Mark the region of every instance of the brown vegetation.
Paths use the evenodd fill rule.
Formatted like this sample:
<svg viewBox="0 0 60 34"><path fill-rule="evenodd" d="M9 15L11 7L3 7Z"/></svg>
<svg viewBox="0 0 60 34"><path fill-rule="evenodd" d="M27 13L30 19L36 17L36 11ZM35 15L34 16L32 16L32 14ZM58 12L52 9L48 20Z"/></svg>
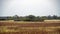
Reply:
<svg viewBox="0 0 60 34"><path fill-rule="evenodd" d="M39 22L38 23L36 22L22 23L21 21L20 23L16 22L0 22L0 34L60 34L60 22L56 23L52 22L54 23L51 23Z"/></svg>

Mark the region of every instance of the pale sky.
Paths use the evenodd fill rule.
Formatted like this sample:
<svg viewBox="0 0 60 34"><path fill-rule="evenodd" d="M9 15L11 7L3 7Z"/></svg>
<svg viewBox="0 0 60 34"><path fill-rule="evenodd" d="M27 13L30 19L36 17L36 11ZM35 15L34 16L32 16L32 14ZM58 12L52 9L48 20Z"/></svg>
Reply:
<svg viewBox="0 0 60 34"><path fill-rule="evenodd" d="M11 16L16 15L23 16L30 15L41 16L54 15L59 15L60 17L60 0L0 0L0 16Z"/></svg>

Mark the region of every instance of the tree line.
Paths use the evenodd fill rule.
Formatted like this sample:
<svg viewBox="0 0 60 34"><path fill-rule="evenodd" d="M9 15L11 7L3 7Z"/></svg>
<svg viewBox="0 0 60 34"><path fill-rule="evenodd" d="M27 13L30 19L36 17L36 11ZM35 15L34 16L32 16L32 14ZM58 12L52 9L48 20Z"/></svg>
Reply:
<svg viewBox="0 0 60 34"><path fill-rule="evenodd" d="M49 20L56 19L60 19L60 16L52 15L54 16L48 15L50 16L38 16L30 15L22 17L22 16L15 15L15 16L4 17L4 19L1 17L0 16L1 19L0 20L8 20L20 21L43 21L48 19Z"/></svg>

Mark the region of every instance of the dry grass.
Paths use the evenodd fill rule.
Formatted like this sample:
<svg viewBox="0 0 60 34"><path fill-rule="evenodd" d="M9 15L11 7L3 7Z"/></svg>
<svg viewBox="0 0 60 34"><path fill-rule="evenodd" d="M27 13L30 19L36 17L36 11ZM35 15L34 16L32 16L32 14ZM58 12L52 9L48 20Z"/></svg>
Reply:
<svg viewBox="0 0 60 34"><path fill-rule="evenodd" d="M2 22L4 21L0 21L0 34L53 34L54 33L55 34L60 34L60 30L59 32L60 28L60 22L54 23L54 22L52 23L48 22L50 23L40 22L27 22L19 21L21 22L14 21L16 22L12 21L14 22L9 21L5 22L6 21ZM58 32L59 33L57 33L57 32Z"/></svg>
<svg viewBox="0 0 60 34"><path fill-rule="evenodd" d="M45 23L60 23L60 20L44 20Z"/></svg>

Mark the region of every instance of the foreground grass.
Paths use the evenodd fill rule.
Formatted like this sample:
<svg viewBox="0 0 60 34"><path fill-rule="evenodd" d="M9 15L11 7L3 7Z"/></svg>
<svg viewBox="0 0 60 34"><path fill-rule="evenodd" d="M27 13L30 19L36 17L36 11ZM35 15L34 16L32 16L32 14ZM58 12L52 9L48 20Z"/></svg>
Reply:
<svg viewBox="0 0 60 34"><path fill-rule="evenodd" d="M55 30L60 29L60 26L58 27L59 26L55 27L23 27L11 26L0 26L0 32L15 32L26 31L31 30L29 31L33 30L42 31L48 31L46 32L51 31L57 31Z"/></svg>
<svg viewBox="0 0 60 34"><path fill-rule="evenodd" d="M24 22L22 23L22 22L18 22L16 21L16 22L0 22L1 25L0 25L0 33L3 33L4 34L4 33L7 33L10 32L10 33L13 32L17 34L16 32L18 32L19 34L22 32L25 34L24 32L29 32L33 34L35 34L35 31L37 34L40 34L41 31L41 34L43 34L43 33L47 34L46 32L49 32L50 34L53 34L52 32L54 32L54 34L57 34L57 33L55 33L55 32L58 32L58 34L60 34L60 25L59 25L60 23L56 23L55 25L54 23L42 23L42 22L38 22L37 23L36 22L35 23L33 22L33 23L29 22L26 23L26 22ZM42 33L42 32L44 32ZM52 25L52 26L51 25ZM50 32L51 32L51 33Z"/></svg>

